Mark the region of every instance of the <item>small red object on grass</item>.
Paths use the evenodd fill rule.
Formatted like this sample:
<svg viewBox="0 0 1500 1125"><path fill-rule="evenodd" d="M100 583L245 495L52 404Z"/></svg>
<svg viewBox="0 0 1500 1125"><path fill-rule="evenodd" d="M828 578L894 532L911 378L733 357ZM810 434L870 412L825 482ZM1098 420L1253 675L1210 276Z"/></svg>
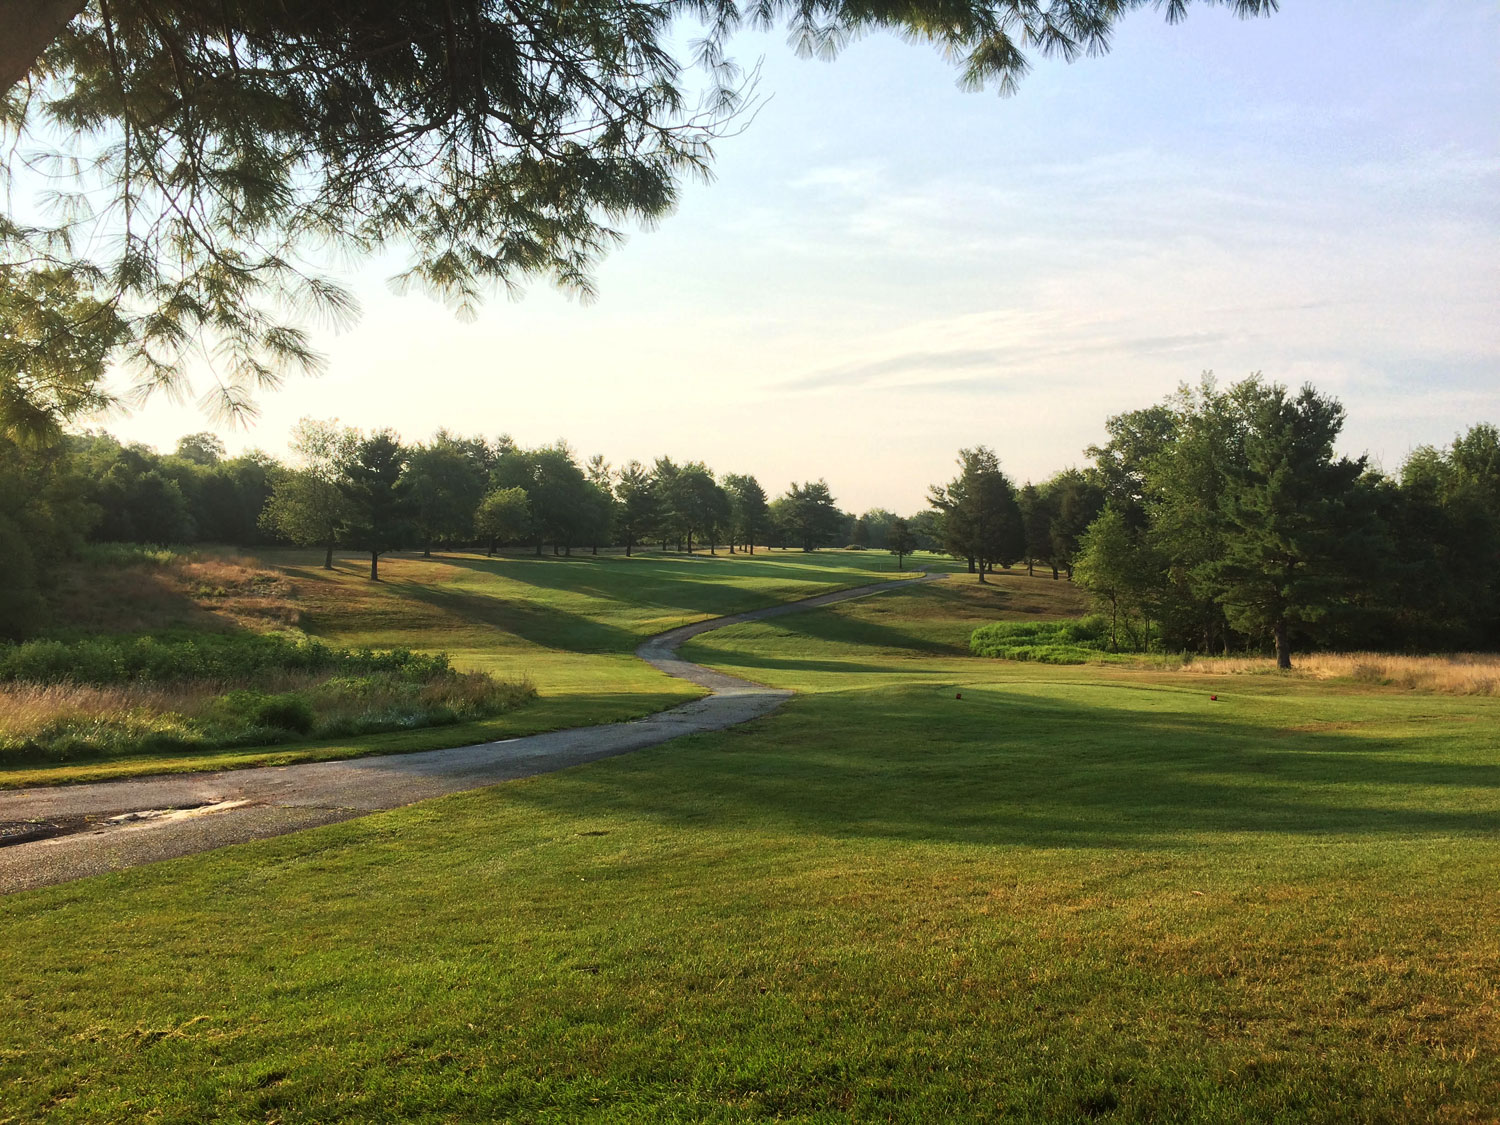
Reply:
<svg viewBox="0 0 1500 1125"><path fill-rule="evenodd" d="M1218 698L1216 694L1210 696L1210 700L1213 701L1217 701Z"/></svg>
<svg viewBox="0 0 1500 1125"><path fill-rule="evenodd" d="M962 693L960 692L955 694L955 699L962 699Z"/></svg>

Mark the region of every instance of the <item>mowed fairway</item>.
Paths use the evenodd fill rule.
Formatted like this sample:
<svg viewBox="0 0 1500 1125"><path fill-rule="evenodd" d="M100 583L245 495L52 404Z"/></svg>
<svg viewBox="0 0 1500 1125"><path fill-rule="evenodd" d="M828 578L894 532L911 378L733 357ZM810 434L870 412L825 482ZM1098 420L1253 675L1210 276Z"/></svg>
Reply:
<svg viewBox="0 0 1500 1125"><path fill-rule="evenodd" d="M432 558L388 556L381 563L382 582L369 582L367 560L342 558L336 571L322 570L320 552L268 551L257 559L291 579L290 601L308 635L343 646L448 652L456 667L535 683L538 701L489 720L331 741L221 750L163 753L52 765L0 766L0 789L151 774L271 765L456 746L567 728L631 720L697 698L702 689L664 675L632 655L646 637L684 624L897 577L894 557L874 552L844 553L761 552L754 555L576 555L561 558L516 552L497 557L442 553Z"/></svg>
<svg viewBox="0 0 1500 1125"><path fill-rule="evenodd" d="M1500 701L1255 677L1211 677L1115 667L1051 668L968 658L963 642L979 620L1071 610L1067 586L1006 574L989 591L955 580L708 635L683 654L803 694L766 720L573 770L296 835L0 899L0 1121L331 1121L1495 1121L1500 1099ZM815 557L859 583L876 555ZM448 646L481 657L486 633Z"/></svg>

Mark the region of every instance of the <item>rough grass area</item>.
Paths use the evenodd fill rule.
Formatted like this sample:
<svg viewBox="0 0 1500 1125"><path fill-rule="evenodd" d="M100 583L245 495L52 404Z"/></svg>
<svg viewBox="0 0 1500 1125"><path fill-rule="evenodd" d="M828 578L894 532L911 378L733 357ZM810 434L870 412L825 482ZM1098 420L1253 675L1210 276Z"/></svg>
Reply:
<svg viewBox="0 0 1500 1125"><path fill-rule="evenodd" d="M1446 694L1489 696L1500 695L1500 655L1468 653L1420 656L1364 652L1296 654L1291 673L1279 671L1272 658L1192 658L1183 663L1186 670L1207 675L1267 675L1318 680L1342 679L1359 683Z"/></svg>
<svg viewBox="0 0 1500 1125"><path fill-rule="evenodd" d="M301 614L292 585L284 573L249 556L212 550L150 549L128 544L106 544L89 547L81 560L60 572L56 589L49 595L50 633L69 637L116 633L151 633L175 630L212 631L290 629L301 625Z"/></svg>
<svg viewBox="0 0 1500 1125"><path fill-rule="evenodd" d="M532 701L537 693L528 682L501 682L482 672L457 672L442 655L344 650L313 642L257 634L203 634L166 637L104 637L70 643L47 641L0 647L0 765L52 763L259 746L452 724L490 717Z"/></svg>

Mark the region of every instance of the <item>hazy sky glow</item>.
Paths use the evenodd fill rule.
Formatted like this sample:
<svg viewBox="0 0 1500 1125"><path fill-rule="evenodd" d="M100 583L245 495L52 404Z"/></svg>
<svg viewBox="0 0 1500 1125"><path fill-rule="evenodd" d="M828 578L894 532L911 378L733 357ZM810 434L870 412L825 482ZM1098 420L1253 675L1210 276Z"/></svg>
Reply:
<svg viewBox="0 0 1500 1125"><path fill-rule="evenodd" d="M1174 28L1146 10L1124 24L1109 55L1071 65L1040 63L1013 99L958 91L953 70L929 50L880 36L857 43L833 64L800 60L776 37L742 36L735 52L744 63L765 55L760 92L769 99L747 132L719 144L714 184L687 186L680 210L656 231L636 233L599 271L599 301L585 307L539 287L518 303L495 298L470 325L423 297L392 297L374 265L353 278L365 315L352 331L318 334L330 371L264 397L259 423L224 438L233 450L255 445L281 455L289 427L304 414L421 439L440 426L537 444L563 436L585 457L703 459L718 471L754 472L774 492L791 480L826 475L842 507L919 509L928 483L949 477L957 447L984 442L1023 480L1078 462L1108 414L1150 404L1209 368L1228 381L1257 370L1287 384L1309 381L1341 398L1350 414L1344 445L1395 468L1409 449L1500 413L1500 6L1470 0L1283 0L1279 16L1245 23L1205 8ZM121 437L169 448L180 433L211 427L194 409L161 402L103 424Z"/></svg>

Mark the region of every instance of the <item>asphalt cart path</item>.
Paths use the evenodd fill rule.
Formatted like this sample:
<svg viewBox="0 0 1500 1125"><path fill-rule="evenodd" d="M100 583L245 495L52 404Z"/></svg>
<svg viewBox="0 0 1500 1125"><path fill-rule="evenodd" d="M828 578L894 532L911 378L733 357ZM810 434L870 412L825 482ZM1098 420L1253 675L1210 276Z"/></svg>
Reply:
<svg viewBox="0 0 1500 1125"><path fill-rule="evenodd" d="M578 728L449 749L282 766L171 775L0 792L0 893L7 893L335 822L436 797L562 769L668 742L683 735L722 730L771 713L793 694L687 662L676 651L686 640L716 629L804 611L944 577L919 576L848 589L749 612L710 619L653 636L637 647L636 655L663 672L709 688L708 696L637 721Z"/></svg>

